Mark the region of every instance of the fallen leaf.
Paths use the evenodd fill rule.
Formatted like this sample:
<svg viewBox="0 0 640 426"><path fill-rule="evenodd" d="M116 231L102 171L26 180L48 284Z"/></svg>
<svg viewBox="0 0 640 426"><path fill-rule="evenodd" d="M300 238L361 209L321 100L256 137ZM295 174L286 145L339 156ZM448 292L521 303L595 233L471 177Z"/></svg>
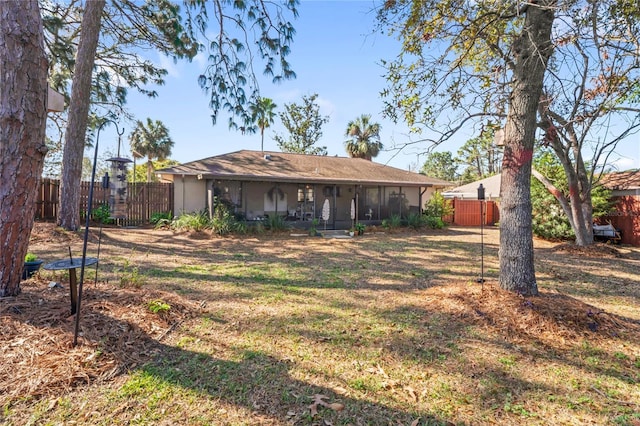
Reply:
<svg viewBox="0 0 640 426"><path fill-rule="evenodd" d="M418 397L413 388L409 386L404 387L404 388L415 401L418 401Z"/></svg>
<svg viewBox="0 0 640 426"><path fill-rule="evenodd" d="M330 405L329 403L329 408L335 411L341 411L345 408L344 404L338 403L331 403Z"/></svg>
<svg viewBox="0 0 640 426"><path fill-rule="evenodd" d="M411 424L411 426L417 426L419 424L420 418L418 418L414 420Z"/></svg>

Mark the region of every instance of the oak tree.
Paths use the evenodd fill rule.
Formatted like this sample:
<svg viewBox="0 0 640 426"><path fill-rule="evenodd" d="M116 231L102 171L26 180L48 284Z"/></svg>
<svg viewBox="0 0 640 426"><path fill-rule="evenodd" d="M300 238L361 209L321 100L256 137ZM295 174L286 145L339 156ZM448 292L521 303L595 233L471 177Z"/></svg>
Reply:
<svg viewBox="0 0 640 426"><path fill-rule="evenodd" d="M461 1L453 0L435 1L389 0L379 7L379 24L402 39L402 52L394 61L384 62L390 87L382 93L387 98L385 113L394 120L404 119L413 131L430 130L438 134L431 141L437 143L450 138L458 131L488 118L505 120L504 153L502 167L500 256L500 285L505 289L526 295L538 294L534 268L530 193L531 165L537 122L537 113L549 57L554 52L551 37L557 10L557 0L543 0L531 2L473 0Z"/></svg>

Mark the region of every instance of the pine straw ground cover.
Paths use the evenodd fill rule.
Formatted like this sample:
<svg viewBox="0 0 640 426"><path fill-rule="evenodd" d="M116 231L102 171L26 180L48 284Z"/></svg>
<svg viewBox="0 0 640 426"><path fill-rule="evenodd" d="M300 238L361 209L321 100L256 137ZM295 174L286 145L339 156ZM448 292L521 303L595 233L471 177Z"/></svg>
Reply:
<svg viewBox="0 0 640 426"><path fill-rule="evenodd" d="M66 275L43 270L34 278L23 283L20 297L0 299L0 420L3 424L312 425L522 425L640 424L640 276L640 249L601 245L582 250L567 244L534 241L540 297L525 298L497 289L498 229L484 229L485 249L481 250L479 229L458 228L418 233L368 233L350 240L271 235L226 238L161 230L108 228L101 233L99 270L88 268L83 293L79 344L73 348L74 317L70 317ZM37 223L29 248L47 262L82 252L82 236ZM88 256L97 255L98 230L92 229ZM484 256L484 286L475 282L481 272L481 251ZM60 282L65 288L49 288L50 281Z"/></svg>

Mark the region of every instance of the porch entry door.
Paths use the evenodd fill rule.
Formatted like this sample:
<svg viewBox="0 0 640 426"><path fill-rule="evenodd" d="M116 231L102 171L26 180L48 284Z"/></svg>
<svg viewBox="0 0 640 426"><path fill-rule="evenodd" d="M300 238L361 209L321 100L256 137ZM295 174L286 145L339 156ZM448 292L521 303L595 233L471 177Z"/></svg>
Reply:
<svg viewBox="0 0 640 426"><path fill-rule="evenodd" d="M264 194L264 213L273 212L277 214L288 214L288 207L287 193L283 192L276 196L271 196L267 193Z"/></svg>

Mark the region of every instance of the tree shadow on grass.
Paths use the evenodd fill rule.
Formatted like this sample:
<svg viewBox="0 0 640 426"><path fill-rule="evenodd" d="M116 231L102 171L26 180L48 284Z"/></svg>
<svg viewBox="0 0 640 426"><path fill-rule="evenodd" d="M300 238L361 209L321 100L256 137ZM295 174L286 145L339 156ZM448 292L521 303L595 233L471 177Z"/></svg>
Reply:
<svg viewBox="0 0 640 426"><path fill-rule="evenodd" d="M23 294L12 301L3 300L0 319L5 330L10 329L14 333L4 333L1 338L5 370L0 373L0 392L5 410L0 420L18 425L27 419L34 424L53 422L167 424L244 424L285 425L409 424L421 417L420 425L445 424L429 412L420 412L400 403L396 406L378 402L364 394L331 386L308 370L305 378L293 377L291 372L296 362L251 347L239 346L212 338L213 342L201 351L183 348L192 341L189 334L183 334L180 329L208 316L194 304L169 295L151 291L138 292L125 289L116 292L99 287L87 292L81 314L81 333L78 347L72 347L73 317L68 317L67 293L46 290L34 285L26 285ZM159 300L171 306L171 311L155 314L149 311L149 301ZM16 358L29 355L29 366ZM314 395L323 395L321 402L314 405ZM164 343L169 337L174 343Z"/></svg>

